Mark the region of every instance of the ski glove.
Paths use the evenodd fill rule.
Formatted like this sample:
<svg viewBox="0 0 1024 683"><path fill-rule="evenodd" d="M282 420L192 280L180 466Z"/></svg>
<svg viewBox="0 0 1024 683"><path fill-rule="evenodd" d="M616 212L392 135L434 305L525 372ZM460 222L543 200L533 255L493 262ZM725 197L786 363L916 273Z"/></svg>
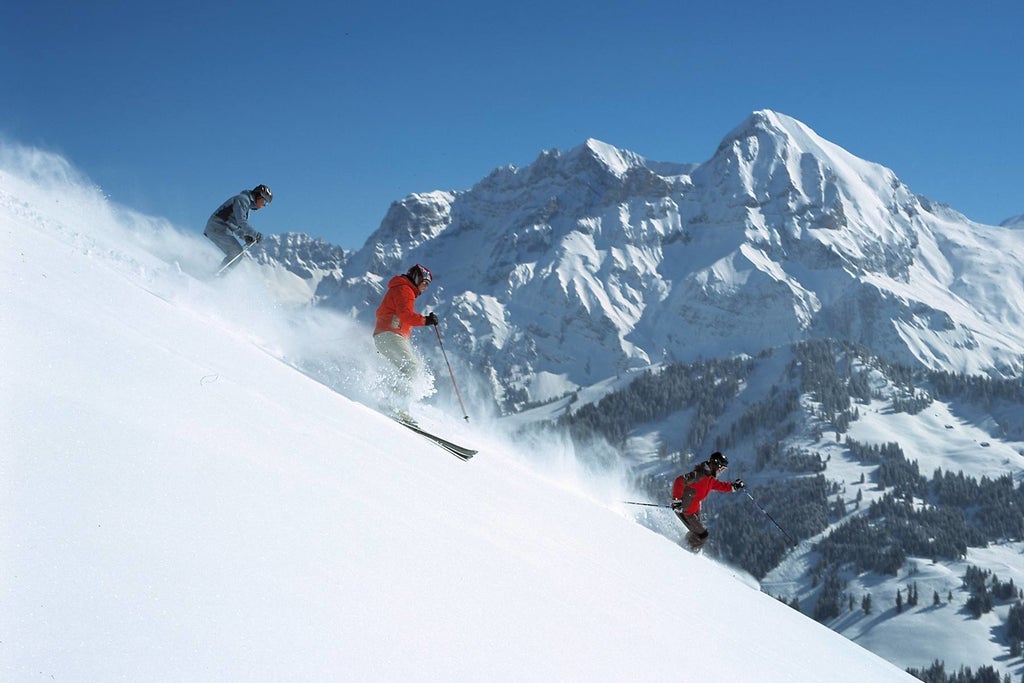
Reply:
<svg viewBox="0 0 1024 683"><path fill-rule="evenodd" d="M674 499L670 507L675 512L680 513L684 512L684 507L682 499Z"/></svg>
<svg viewBox="0 0 1024 683"><path fill-rule="evenodd" d="M737 491L744 488L746 483L741 479L736 479L732 484L733 491Z"/></svg>
<svg viewBox="0 0 1024 683"><path fill-rule="evenodd" d="M439 320L435 312L431 312L426 315L424 319L426 325L437 326L439 322Z"/></svg>
<svg viewBox="0 0 1024 683"><path fill-rule="evenodd" d="M244 238L247 245L251 245L260 242L262 239L262 234L258 232L253 235L248 235Z"/></svg>

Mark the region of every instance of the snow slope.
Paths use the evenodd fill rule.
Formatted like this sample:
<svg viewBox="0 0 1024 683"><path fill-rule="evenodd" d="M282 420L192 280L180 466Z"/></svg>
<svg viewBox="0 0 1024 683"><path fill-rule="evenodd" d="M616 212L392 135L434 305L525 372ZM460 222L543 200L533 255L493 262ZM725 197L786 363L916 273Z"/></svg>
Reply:
<svg viewBox="0 0 1024 683"><path fill-rule="evenodd" d="M355 337L312 338L339 333L328 319L296 326L296 310L273 303L273 288L245 270L213 284L188 275L214 266L219 256L199 238L110 205L59 159L6 150L0 176L0 313L3 452L0 456L0 680L651 680L680 674L707 681L913 680L898 668L735 579L730 571L684 551L589 494L569 469L545 469L488 426L459 435L482 450L465 464L281 361L297 348L364 347Z"/></svg>

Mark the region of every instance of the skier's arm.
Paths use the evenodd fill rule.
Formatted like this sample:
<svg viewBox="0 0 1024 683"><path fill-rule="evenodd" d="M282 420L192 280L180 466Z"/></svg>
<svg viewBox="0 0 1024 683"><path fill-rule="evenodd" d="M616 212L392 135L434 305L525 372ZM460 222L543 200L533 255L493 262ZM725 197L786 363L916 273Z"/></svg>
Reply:
<svg viewBox="0 0 1024 683"><path fill-rule="evenodd" d="M685 512L690 506L696 493L695 488L686 486L686 475L677 477L673 483L672 491L673 501L671 505L672 510L681 513Z"/></svg>
<svg viewBox="0 0 1024 683"><path fill-rule="evenodd" d="M712 489L723 492L733 492L733 486L731 482L723 481L713 478L711 483Z"/></svg>
<svg viewBox="0 0 1024 683"><path fill-rule="evenodd" d="M672 495L673 499L680 499L682 495L685 488L685 482L684 477L681 475L674 480L672 488Z"/></svg>
<svg viewBox="0 0 1024 683"><path fill-rule="evenodd" d="M399 287L397 293L395 313L404 324L410 327L423 326L427 324L424 316L419 314L414 311L414 307L415 295L405 287Z"/></svg>
<svg viewBox="0 0 1024 683"><path fill-rule="evenodd" d="M228 222L230 226L236 234L242 237L250 237L254 238L258 234L247 221L250 208L250 203L243 194L239 194L234 199L231 216Z"/></svg>

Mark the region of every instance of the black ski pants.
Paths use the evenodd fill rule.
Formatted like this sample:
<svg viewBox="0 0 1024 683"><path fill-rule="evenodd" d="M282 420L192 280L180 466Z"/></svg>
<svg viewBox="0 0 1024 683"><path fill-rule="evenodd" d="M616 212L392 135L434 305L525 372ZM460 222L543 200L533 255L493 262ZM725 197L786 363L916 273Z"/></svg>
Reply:
<svg viewBox="0 0 1024 683"><path fill-rule="evenodd" d="M709 535L708 530L701 521L699 513L691 515L679 512L675 512L677 516L683 524L687 527L688 531L686 538L688 544L691 550L695 552L701 549L706 542Z"/></svg>

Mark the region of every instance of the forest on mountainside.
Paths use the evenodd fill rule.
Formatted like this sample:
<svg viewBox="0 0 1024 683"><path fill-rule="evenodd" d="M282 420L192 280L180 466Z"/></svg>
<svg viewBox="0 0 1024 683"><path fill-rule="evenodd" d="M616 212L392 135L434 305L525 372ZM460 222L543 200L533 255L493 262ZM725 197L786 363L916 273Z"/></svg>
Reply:
<svg viewBox="0 0 1024 683"><path fill-rule="evenodd" d="M1024 407L1024 379L1006 380L916 369L885 361L852 344L834 340L814 340L793 344L781 379L753 398L747 384L763 362L788 349L776 349L753 358L715 359L668 365L657 371L647 371L627 387L563 416L559 421L581 445L598 435L619 448L636 429L683 414L687 430L679 442L664 444L659 453L661 467L647 467L635 476L635 486L652 500L663 500L673 479L716 450L727 452L736 445L752 445L755 456L750 466L757 475L756 501L797 542L825 534L814 544L818 559L810 578L818 589L809 616L823 622L852 610L889 609L868 595L854 595L847 589L847 578L868 572L895 577L911 556L951 561L965 558L968 547L985 547L988 543L1024 540L1024 482L1016 486L1011 473L993 478L937 469L929 476L921 473L918 461L908 459L900 443L862 443L845 435L867 405L882 400L891 411L917 415L937 400L960 403L988 412L996 405ZM710 496L703 507L715 540L705 552L762 578L778 565L791 548L786 536L741 496ZM1005 640L1011 657L1024 652L1024 609L1020 589L979 568L972 568L963 579L970 596L962 609L976 618L998 604L1010 604ZM786 441L797 433L811 434L816 441L831 432L849 460L863 464L860 481L839 482L828 479L829 456ZM992 667L947 672L940 661L927 668L909 671L921 680L975 683L1001 680ZM1001 436L1020 439L1022 427L991 413ZM867 489L884 493L866 506L862 503ZM916 587L907 586L907 605L917 603ZM894 610L903 611L903 593L898 591ZM745 474L742 466L733 468L735 474Z"/></svg>
<svg viewBox="0 0 1024 683"><path fill-rule="evenodd" d="M753 358L719 359L667 365L658 372L648 371L625 388L559 419L581 443L597 434L619 447L636 428L686 412L688 429L680 442L663 447L663 467L636 475L636 486L655 500L663 499L672 479L716 449L726 452L736 443L753 442L756 455L752 468L758 473L757 500L793 538L801 540L817 536L831 524L837 527L817 543L821 561L814 571L818 581L841 572L895 574L910 556L950 559L963 558L967 547L979 547L992 542L1024 539L1024 484L1015 486L1012 475L978 478L938 469L929 477L921 473L917 462L908 459L899 443L869 444L844 437L851 423L860 418L860 408L873 401L886 401L891 411L917 414L936 400L955 401L987 409L997 401L1024 406L1024 380L1002 380L915 369L884 361L851 344L831 339L793 343L783 378L754 399L742 393L757 367L783 348ZM748 501L710 497L704 510L714 526L716 542L710 552L760 578L777 565L787 551L786 539L759 515L751 515ZM848 457L865 465L860 482L829 481L826 455L785 442L800 429L818 437L832 431ZM862 509L863 491L867 485L886 493Z"/></svg>

